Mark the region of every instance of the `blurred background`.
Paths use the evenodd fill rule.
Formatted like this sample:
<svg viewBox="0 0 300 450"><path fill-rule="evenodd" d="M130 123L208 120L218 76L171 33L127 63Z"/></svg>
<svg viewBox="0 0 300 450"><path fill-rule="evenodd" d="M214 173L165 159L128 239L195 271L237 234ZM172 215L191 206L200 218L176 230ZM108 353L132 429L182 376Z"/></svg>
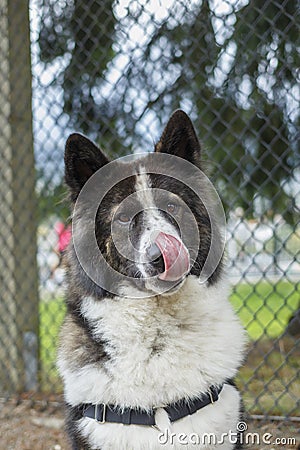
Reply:
<svg viewBox="0 0 300 450"><path fill-rule="evenodd" d="M0 382L1 400L25 396L33 399L36 392L48 395L61 394L62 388L55 366L57 334L64 315L64 270L60 263L60 253L68 236L69 211L65 198L63 153L66 139L72 131L81 132L97 142L111 158L133 152L151 151L170 115L178 107L190 114L203 146L203 158L224 205L227 218L227 262L232 290L231 301L249 334L249 354L237 380L243 395L246 410L253 419L300 420L299 398L300 330L300 231L299 223L300 181L299 117L300 113L299 0L131 0L0 0Z"/></svg>

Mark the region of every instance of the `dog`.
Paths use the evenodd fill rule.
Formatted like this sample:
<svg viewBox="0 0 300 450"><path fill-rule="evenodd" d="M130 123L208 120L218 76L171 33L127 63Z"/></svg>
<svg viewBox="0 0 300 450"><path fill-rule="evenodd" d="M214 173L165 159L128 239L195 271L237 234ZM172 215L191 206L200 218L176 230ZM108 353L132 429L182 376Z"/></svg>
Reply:
<svg viewBox="0 0 300 450"><path fill-rule="evenodd" d="M228 285L224 260L224 243L221 215L216 212L217 196L202 169L202 149L190 118L178 109L170 118L153 152L112 161L90 140L79 134L72 134L67 141L65 151L65 179L73 206L72 221L72 239L66 252L67 312L61 331L58 352L58 369L63 380L66 409L66 425L72 449L125 450L187 449L241 449L241 435L237 426L242 418L241 396L233 380L243 359L246 340L245 333L228 300Z"/></svg>

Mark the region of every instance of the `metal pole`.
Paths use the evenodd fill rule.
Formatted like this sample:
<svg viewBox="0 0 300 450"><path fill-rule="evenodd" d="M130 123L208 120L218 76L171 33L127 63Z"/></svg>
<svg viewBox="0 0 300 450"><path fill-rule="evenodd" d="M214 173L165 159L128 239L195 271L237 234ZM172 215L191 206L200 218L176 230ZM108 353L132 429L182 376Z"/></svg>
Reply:
<svg viewBox="0 0 300 450"><path fill-rule="evenodd" d="M35 178L32 127L30 38L29 29L29 3L23 0L0 0L0 206L0 391L4 393L35 389L37 385L38 337L38 277L36 257L37 250L36 241L36 213Z"/></svg>

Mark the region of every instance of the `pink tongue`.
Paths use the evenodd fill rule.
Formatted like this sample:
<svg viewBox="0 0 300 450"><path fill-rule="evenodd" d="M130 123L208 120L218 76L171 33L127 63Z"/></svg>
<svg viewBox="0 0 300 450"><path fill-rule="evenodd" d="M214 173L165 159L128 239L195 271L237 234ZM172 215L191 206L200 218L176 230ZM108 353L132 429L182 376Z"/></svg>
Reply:
<svg viewBox="0 0 300 450"><path fill-rule="evenodd" d="M184 244L173 236L162 232L160 232L156 238L155 243L159 248L163 257L165 267L165 271L157 277L160 279L167 281L176 281L183 277L189 270L189 254Z"/></svg>

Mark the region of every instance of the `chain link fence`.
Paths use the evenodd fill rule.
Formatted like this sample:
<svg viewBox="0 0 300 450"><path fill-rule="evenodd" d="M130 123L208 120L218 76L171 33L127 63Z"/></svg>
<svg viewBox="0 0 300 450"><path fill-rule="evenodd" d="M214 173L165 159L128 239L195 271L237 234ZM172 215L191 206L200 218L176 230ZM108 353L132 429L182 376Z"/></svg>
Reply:
<svg viewBox="0 0 300 450"><path fill-rule="evenodd" d="M1 301L0 308L0 397L26 391L60 392L62 387L55 368L57 333L64 316L63 291L64 272L59 259L60 244L67 227L69 212L64 202L63 155L65 140L74 129L97 141L111 158L131 152L151 150L171 112L180 107L191 116L205 150L204 159L224 204L228 222L228 270L232 286L231 301L249 334L249 354L237 380L243 394L246 410L253 415L267 417L299 417L300 305L300 230L298 222L300 201L299 139L299 1L209 0L31 0L29 5L20 0L0 0L0 151L0 197L1 201L0 250Z"/></svg>

